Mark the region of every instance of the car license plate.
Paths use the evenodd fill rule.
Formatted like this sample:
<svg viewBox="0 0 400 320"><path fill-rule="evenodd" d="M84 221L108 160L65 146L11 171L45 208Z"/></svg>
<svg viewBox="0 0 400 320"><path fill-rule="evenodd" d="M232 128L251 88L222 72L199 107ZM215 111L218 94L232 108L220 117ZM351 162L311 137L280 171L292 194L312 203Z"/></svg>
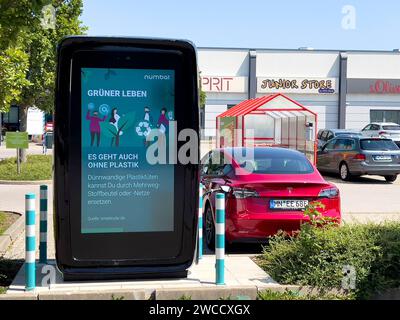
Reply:
<svg viewBox="0 0 400 320"><path fill-rule="evenodd" d="M289 200L270 200L270 209L279 210L302 210L306 208L310 201L306 200L291 200L287 199Z"/></svg>
<svg viewBox="0 0 400 320"><path fill-rule="evenodd" d="M392 157L390 156L386 156L380 155L382 156L376 156L372 157L374 158L374 161L386 162L390 162L392 161Z"/></svg>

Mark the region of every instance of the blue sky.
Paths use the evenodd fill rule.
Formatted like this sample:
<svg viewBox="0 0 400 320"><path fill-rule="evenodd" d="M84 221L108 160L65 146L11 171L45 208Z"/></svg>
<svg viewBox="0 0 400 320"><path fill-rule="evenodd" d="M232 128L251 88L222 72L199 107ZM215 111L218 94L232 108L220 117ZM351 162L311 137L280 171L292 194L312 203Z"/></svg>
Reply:
<svg viewBox="0 0 400 320"><path fill-rule="evenodd" d="M182 38L192 40L197 46L267 48L285 48L312 47L316 49L355 49L390 50L400 47L400 0L305 0L301 1L251 0L201 0L195 1L185 0L84 0L83 23L89 27L88 35L109 35L163 37ZM352 16L343 14L342 10L345 5L351 5L355 10L355 29L346 29L342 28L342 20Z"/></svg>

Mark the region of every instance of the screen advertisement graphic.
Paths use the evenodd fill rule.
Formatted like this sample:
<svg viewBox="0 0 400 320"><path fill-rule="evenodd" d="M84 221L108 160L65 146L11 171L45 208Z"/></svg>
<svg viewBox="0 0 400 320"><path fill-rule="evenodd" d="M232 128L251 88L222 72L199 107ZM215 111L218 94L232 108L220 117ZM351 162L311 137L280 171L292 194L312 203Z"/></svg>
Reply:
<svg viewBox="0 0 400 320"><path fill-rule="evenodd" d="M81 234L102 233L158 232L172 232L174 228L174 166L170 164L150 164L146 158L146 152L151 144L157 143L157 139L152 143L145 138L155 129L168 141L169 128L174 120L175 106L175 70L104 68L81 68L81 158Z"/></svg>

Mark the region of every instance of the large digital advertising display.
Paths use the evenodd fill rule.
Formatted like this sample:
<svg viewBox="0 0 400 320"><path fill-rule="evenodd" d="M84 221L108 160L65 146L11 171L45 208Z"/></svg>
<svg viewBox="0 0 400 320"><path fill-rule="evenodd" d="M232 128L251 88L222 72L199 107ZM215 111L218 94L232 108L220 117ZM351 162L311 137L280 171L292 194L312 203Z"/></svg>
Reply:
<svg viewBox="0 0 400 320"><path fill-rule="evenodd" d="M174 231L174 166L170 164L150 164L146 158L147 149L154 143L160 143L162 138L168 144L170 128L175 115L175 77L174 70L106 68L81 68L81 115L75 118L81 120L81 140L82 155L81 184L81 230L82 234L99 233L153 232L163 232ZM146 139L153 130L157 130L154 142Z"/></svg>
<svg viewBox="0 0 400 320"><path fill-rule="evenodd" d="M199 153L199 126L198 71L195 46L186 40L164 39L70 36L59 42L57 53L57 72L54 123L54 231L57 265L65 280L76 280L186 277L195 256L198 216L199 167L197 158Z"/></svg>

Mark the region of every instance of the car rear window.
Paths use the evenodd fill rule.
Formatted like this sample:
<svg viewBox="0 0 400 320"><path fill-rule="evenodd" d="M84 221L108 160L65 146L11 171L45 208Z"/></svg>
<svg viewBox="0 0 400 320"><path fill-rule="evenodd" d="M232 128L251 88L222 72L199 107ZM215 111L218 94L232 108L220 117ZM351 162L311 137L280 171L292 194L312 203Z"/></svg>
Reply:
<svg viewBox="0 0 400 320"><path fill-rule="evenodd" d="M399 130L400 132L400 125L385 125L387 126L383 126L381 127L385 130L395 130L393 131Z"/></svg>
<svg viewBox="0 0 400 320"><path fill-rule="evenodd" d="M361 140L360 141L360 145L361 149L366 150L391 151L394 150L399 150L399 148L392 140L388 139L363 139Z"/></svg>
<svg viewBox="0 0 400 320"><path fill-rule="evenodd" d="M302 155L291 155L285 154L281 155L277 154L256 154L254 155L254 159L242 161L239 165L246 170L258 174L303 174L312 173L314 170L308 159Z"/></svg>

